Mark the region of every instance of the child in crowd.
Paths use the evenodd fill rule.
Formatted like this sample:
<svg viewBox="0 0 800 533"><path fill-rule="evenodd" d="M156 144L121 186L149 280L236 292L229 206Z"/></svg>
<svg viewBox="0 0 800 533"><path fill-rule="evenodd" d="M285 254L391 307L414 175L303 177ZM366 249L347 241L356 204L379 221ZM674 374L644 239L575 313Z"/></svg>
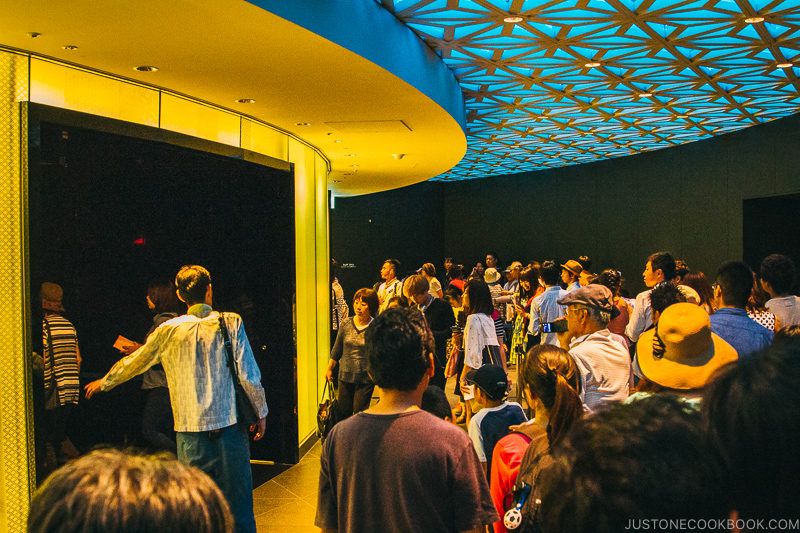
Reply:
<svg viewBox="0 0 800 533"><path fill-rule="evenodd" d="M475 386L475 397L474 402L479 410L470 420L468 430L479 459L487 473L491 472L490 460L495 444L503 437L509 433L509 426L519 424L527 420L521 405L515 402L504 401L508 387L508 382L505 370L500 366L488 364L470 372L467 376L467 381Z"/></svg>

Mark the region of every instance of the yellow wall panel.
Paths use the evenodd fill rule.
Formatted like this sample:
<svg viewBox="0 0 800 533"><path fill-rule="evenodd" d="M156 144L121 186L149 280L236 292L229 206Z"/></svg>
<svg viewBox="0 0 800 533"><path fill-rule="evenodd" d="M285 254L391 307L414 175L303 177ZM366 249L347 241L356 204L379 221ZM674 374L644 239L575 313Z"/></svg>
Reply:
<svg viewBox="0 0 800 533"><path fill-rule="evenodd" d="M158 127L159 111L159 91L149 88L44 60L31 58L31 77L30 100L34 102L155 127Z"/></svg>
<svg viewBox="0 0 800 533"><path fill-rule="evenodd" d="M240 143L240 116L187 99L166 93L162 93L161 102L161 128L212 141L238 147Z"/></svg>
<svg viewBox="0 0 800 533"><path fill-rule="evenodd" d="M317 399L321 394L324 383L322 374L327 365L330 353L331 309L330 262L328 224L328 194L327 183L328 169L326 161L319 155L315 154L314 163L316 192L315 196L316 248L316 260L317 270L316 274L317 296L317 363L316 386Z"/></svg>
<svg viewBox="0 0 800 533"><path fill-rule="evenodd" d="M314 152L297 140L289 139L289 157L295 168L296 230L296 269L297 363L298 413L298 435L301 443L316 429L316 411L317 349L316 244L315 204L316 189L315 185Z"/></svg>
<svg viewBox="0 0 800 533"><path fill-rule="evenodd" d="M0 373L0 531L24 532L29 501L35 478L33 457L32 410L29 391L30 384L28 326L28 305L25 262L26 256L25 234L27 230L25 219L27 207L27 181L25 175L27 160L27 135L21 136L20 131L28 131L18 102L28 99L28 57L0 51L0 155L0 274L0 366L4 369Z"/></svg>
<svg viewBox="0 0 800 533"><path fill-rule="evenodd" d="M273 157L284 161L288 161L288 146L289 136L282 132L271 128L248 119L242 119L241 132L241 148L265 155Z"/></svg>

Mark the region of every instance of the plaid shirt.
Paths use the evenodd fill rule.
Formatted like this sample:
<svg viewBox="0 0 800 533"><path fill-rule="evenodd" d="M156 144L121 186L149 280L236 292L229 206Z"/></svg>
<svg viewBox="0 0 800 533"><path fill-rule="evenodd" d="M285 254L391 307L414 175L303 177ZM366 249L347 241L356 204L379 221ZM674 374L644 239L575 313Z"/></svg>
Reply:
<svg viewBox="0 0 800 533"><path fill-rule="evenodd" d="M188 314L166 321L152 333L142 347L117 362L103 379L101 390L107 391L141 373L158 363L162 364L166 374L177 432L192 432L209 431L230 426L237 422L234 389L218 320L219 314L203 303L189 307ZM230 335L238 375L242 386L260 417L264 417L268 412L260 371L256 363L240 316L234 313L224 313Z"/></svg>

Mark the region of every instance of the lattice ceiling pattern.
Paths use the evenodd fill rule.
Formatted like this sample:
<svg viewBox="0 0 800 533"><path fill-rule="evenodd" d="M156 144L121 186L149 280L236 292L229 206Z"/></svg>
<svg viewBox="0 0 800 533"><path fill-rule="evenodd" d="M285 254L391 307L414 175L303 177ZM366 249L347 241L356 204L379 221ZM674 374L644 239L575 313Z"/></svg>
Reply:
<svg viewBox="0 0 800 533"><path fill-rule="evenodd" d="M468 150L463 160L450 171L435 178L444 182L544 169L616 157L682 144L800 112L800 0L376 0L425 40L453 71L462 86L467 110Z"/></svg>

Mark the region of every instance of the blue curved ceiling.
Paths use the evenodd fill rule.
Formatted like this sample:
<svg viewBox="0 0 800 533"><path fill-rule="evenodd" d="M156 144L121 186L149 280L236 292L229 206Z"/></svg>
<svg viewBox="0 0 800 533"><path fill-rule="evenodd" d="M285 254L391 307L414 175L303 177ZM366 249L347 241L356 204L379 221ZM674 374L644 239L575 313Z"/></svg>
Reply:
<svg viewBox="0 0 800 533"><path fill-rule="evenodd" d="M419 35L454 72L463 91L467 113L468 153L458 165L435 179L443 181L463 180L577 164L669 147L741 129L800 111L800 0L375 0Z"/></svg>

